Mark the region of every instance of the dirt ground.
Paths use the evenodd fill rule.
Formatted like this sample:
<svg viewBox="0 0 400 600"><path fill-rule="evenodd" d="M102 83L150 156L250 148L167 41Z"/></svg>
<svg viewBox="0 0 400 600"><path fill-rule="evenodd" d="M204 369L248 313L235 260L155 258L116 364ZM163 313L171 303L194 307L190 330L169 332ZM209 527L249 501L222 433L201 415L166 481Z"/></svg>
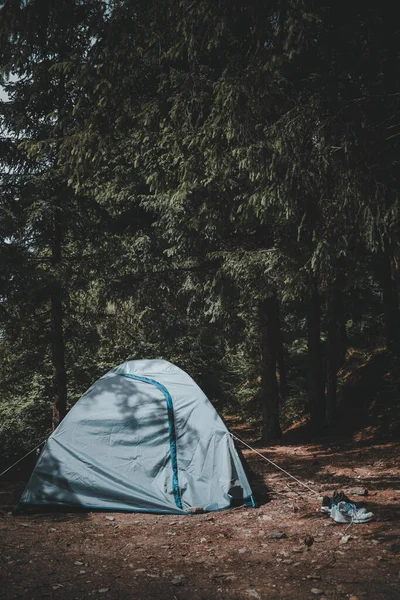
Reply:
<svg viewBox="0 0 400 600"><path fill-rule="evenodd" d="M0 490L0 599L7 600L47 598L58 600L89 597L113 599L223 600L272 599L302 600L316 598L334 600L351 599L396 600L400 599L400 490L399 441L374 442L354 436L351 440L332 443L326 440L314 445L291 444L257 449L317 491L319 495L330 494L336 489L343 489L356 500L365 500L376 519L367 524L347 526L337 524L328 516L320 513L320 499L277 470L252 451L243 451L255 475L255 494L260 503L259 509L240 507L215 513L184 516L114 513L55 513L13 517L9 511L26 482L2 483ZM357 497L351 490L360 487L369 490L366 498ZM248 440L252 441L252 432L235 429ZM313 537L310 549L304 542Z"/></svg>

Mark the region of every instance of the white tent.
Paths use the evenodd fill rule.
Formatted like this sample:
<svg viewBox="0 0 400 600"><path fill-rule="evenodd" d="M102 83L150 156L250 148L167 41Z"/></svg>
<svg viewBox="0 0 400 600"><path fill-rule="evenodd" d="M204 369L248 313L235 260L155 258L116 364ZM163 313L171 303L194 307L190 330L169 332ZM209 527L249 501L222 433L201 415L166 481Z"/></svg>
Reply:
<svg viewBox="0 0 400 600"><path fill-rule="evenodd" d="M225 425L205 395L188 374L172 364L162 360L127 361L113 369L96 382L79 400L49 438L20 501L18 508L41 505L95 509L184 514L194 507L210 511L229 507L234 498L253 504L252 492L232 439Z"/></svg>

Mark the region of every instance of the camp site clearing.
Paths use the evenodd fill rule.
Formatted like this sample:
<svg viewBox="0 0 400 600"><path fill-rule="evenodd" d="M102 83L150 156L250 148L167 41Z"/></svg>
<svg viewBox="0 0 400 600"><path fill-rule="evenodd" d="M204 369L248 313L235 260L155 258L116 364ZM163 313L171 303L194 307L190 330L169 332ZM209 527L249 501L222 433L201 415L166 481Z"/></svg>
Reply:
<svg viewBox="0 0 400 600"><path fill-rule="evenodd" d="M243 453L255 475L254 492L260 502L259 508L241 507L201 514L183 515L166 515L120 512L47 512L12 516L11 511L28 481L0 482L0 543L2 550L0 570L0 600L43 598L64 600L87 598L162 600L263 599L307 600L312 598L394 600L399 598L400 580L400 472L398 461L399 444L395 442L374 443L359 436L355 442L325 440L315 445L287 445L256 449L322 493L329 493L338 488L348 492L360 486L369 490L365 499L376 518L367 524L347 526L334 523L330 517L321 513L318 499L246 448ZM253 445L256 433L231 424L231 429ZM309 537L314 539L310 548L303 541Z"/></svg>

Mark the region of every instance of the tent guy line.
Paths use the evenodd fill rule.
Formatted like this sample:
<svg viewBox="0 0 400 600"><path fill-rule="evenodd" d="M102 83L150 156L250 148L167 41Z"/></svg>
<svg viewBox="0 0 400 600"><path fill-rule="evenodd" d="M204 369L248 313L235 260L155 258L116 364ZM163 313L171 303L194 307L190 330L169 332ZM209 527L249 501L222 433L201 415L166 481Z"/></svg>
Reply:
<svg viewBox="0 0 400 600"><path fill-rule="evenodd" d="M257 454L266 461L281 471L317 496L321 494L314 490L309 486L298 479L282 468L271 460L266 457L248 444L243 440L231 432L229 432L233 439L238 441Z"/></svg>
<svg viewBox="0 0 400 600"><path fill-rule="evenodd" d="M6 469L1 473L0 474L0 478L23 460L32 453L39 448L46 442L48 438L47 438L44 440L34 448L27 453L13 464Z"/></svg>

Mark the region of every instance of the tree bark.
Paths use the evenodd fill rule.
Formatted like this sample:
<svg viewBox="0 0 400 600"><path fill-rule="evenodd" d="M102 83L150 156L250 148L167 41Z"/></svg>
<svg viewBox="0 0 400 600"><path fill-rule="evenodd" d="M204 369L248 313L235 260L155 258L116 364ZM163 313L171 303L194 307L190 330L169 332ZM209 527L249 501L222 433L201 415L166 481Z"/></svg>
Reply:
<svg viewBox="0 0 400 600"><path fill-rule="evenodd" d="M62 232L60 218L55 208L55 211L52 218L52 238L51 251L53 271L53 279L51 287L51 329L53 373L52 377L53 391L53 411L52 424L53 430L57 427L66 414L67 396L67 381L65 365L65 350L63 334L63 305L62 300L63 290L59 272L61 266L62 254Z"/></svg>
<svg viewBox="0 0 400 600"><path fill-rule="evenodd" d="M308 403L310 414L311 424L313 431L317 431L324 423L325 409L325 385L322 360L322 350L320 336L320 300L318 290L315 282L312 282L307 301L307 322L309 377L308 394Z"/></svg>
<svg viewBox="0 0 400 600"><path fill-rule="evenodd" d="M337 373L344 362L347 349L347 337L345 325L343 297L343 293L338 280L334 280L328 288L327 301L327 334L328 332L327 347L326 376L326 411L325 416L327 425L331 425L335 419L337 400Z"/></svg>
<svg viewBox="0 0 400 600"><path fill-rule="evenodd" d="M399 355L399 336L399 326L400 322L399 315L399 304L396 277L396 271L393 254L388 243L386 243L384 252L381 263L382 273L383 302L384 310L385 336L387 349L394 355Z"/></svg>
<svg viewBox="0 0 400 600"><path fill-rule="evenodd" d="M283 400L287 396L288 392L287 373L286 362L284 353L284 349L282 339L282 335L280 321L280 307L279 302L277 297L275 297L276 303L276 318L275 322L276 326L276 351L277 365L279 376L279 389L280 399Z"/></svg>
<svg viewBox="0 0 400 600"><path fill-rule="evenodd" d="M337 298L333 283L328 290L327 301L327 332L328 336L327 341L326 381L326 422L329 426L333 422L336 411L337 374L337 363L336 359L337 351L337 308L336 304Z"/></svg>
<svg viewBox="0 0 400 600"><path fill-rule="evenodd" d="M262 383L263 405L262 443L272 443L280 440L282 436L279 420L279 392L276 374L277 353L276 350L277 346L276 333L277 328L276 323L277 311L276 296L271 296L262 302L260 308L261 334L262 340Z"/></svg>

